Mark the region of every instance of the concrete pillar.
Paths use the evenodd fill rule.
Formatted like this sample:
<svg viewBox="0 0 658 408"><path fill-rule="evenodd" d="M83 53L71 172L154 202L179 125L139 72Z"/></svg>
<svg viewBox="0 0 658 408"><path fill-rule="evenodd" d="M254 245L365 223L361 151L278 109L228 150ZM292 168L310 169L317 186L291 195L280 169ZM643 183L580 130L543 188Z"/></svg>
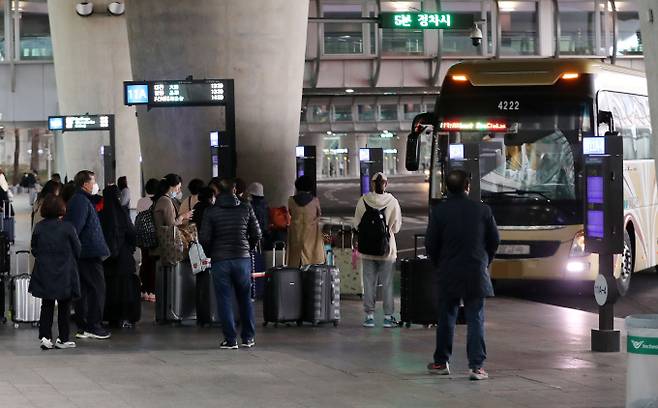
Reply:
<svg viewBox="0 0 658 408"><path fill-rule="evenodd" d="M349 171L349 177L359 177L360 170L359 165L359 149L362 148L367 147L368 135L360 134L349 134L347 137L349 138L347 144L349 151L349 158L350 162Z"/></svg>
<svg viewBox="0 0 658 408"><path fill-rule="evenodd" d="M398 134L394 139L393 147L397 150L397 174L407 174L408 172L406 169L405 161L407 148L406 145L407 139L405 135L401 136Z"/></svg>
<svg viewBox="0 0 658 408"><path fill-rule="evenodd" d="M652 128L654 134L658 133L658 0L639 0L639 5L640 9L639 13L641 25L645 70L648 86L650 107ZM658 144L654 135L653 150L653 157L658 157ZM656 160L656 174L658 174L658 160Z"/></svg>
<svg viewBox="0 0 658 408"><path fill-rule="evenodd" d="M76 0L48 1L50 25L53 47L55 71L60 114L101 113L115 113L117 176L127 176L132 195L131 202L134 206L140 196L141 184L139 158L140 154L137 121L133 110L123 106L122 81L132 79L132 75L125 16L110 16L106 13L107 1L94 0L95 12L92 16L84 18L77 15L75 11ZM109 143L109 132L71 132L57 135L57 159L56 168L63 178L67 175L70 180L79 170L89 169L102 176L103 170L99 147Z"/></svg>
<svg viewBox="0 0 658 408"><path fill-rule="evenodd" d="M264 184L266 195L272 206L284 204L294 189L295 163L295 147L298 141L308 9L308 0L199 0L192 2L176 0L142 0L127 3L128 30L133 71L135 79L182 79L189 75L199 78L231 78L235 80L236 125L238 176L248 182L259 181ZM145 177L159 177L169 172L178 172L186 181L193 177L210 179L210 155L208 147L208 131L225 126L221 108L187 108L137 109Z"/></svg>

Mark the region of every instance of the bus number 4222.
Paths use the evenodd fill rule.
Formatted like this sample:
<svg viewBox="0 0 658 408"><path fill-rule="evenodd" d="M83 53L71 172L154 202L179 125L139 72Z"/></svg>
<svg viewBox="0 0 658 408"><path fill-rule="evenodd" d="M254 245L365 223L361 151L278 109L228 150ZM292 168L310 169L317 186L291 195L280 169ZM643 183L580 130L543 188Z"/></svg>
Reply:
<svg viewBox="0 0 658 408"><path fill-rule="evenodd" d="M500 101L497 106L499 110L508 111L515 110L519 111L519 105L520 105L519 101Z"/></svg>

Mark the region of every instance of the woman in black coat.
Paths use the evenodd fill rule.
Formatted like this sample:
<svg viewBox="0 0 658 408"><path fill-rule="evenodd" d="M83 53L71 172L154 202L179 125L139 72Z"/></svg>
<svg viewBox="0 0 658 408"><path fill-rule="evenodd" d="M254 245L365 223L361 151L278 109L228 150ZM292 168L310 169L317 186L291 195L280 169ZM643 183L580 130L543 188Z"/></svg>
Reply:
<svg viewBox="0 0 658 408"><path fill-rule="evenodd" d="M34 296L42 299L39 332L42 349L63 348L75 348L75 343L69 340L69 328L70 308L72 300L80 297L80 284L77 265L77 259L80 255L81 245L74 227L69 223L62 220L66 210L66 206L62 198L53 195L49 195L44 198L40 211L44 219L35 226L32 234L31 249L36 261L29 285L29 292ZM58 321L59 337L53 345L52 338L52 327L55 301L58 305Z"/></svg>
<svg viewBox="0 0 658 408"><path fill-rule="evenodd" d="M120 191L116 185L106 187L103 193L104 206L99 215L105 239L112 255L103 262L106 285L106 295L104 319L114 325L118 325L122 327L132 327L141 317L140 283L134 257L136 246L136 231L126 208L121 206L120 199Z"/></svg>

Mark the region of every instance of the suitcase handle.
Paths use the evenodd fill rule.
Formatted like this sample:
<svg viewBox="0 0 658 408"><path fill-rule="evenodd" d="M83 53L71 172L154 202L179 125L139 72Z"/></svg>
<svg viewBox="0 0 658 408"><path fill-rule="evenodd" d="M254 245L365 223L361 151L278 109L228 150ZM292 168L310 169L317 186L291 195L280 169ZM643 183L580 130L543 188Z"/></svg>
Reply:
<svg viewBox="0 0 658 408"><path fill-rule="evenodd" d="M417 258L418 254L418 242L419 238L425 239L427 235L423 234L414 234L414 258Z"/></svg>
<svg viewBox="0 0 658 408"><path fill-rule="evenodd" d="M275 241L273 244L273 251L272 249L273 257L273 264L272 262L273 267L279 266L276 261L277 247L280 244L282 255L282 261L280 266L286 266L285 258L286 254L286 243L283 241Z"/></svg>
<svg viewBox="0 0 658 408"><path fill-rule="evenodd" d="M16 258L16 267L17 271L16 275L18 276L23 275L30 275L29 266L29 256L32 252L29 250L17 250L16 252L15 250ZM20 264L19 259L20 255L27 255L25 256L26 264L26 270L24 273L20 273Z"/></svg>

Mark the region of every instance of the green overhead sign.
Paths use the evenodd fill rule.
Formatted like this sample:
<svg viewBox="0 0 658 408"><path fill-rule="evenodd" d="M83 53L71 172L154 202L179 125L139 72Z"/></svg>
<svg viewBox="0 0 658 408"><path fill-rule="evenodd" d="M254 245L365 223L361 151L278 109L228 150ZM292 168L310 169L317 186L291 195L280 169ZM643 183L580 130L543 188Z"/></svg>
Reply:
<svg viewBox="0 0 658 408"><path fill-rule="evenodd" d="M382 12L379 16L379 26L382 28L405 29L469 29L473 26L474 20L472 14L459 14L439 12Z"/></svg>

